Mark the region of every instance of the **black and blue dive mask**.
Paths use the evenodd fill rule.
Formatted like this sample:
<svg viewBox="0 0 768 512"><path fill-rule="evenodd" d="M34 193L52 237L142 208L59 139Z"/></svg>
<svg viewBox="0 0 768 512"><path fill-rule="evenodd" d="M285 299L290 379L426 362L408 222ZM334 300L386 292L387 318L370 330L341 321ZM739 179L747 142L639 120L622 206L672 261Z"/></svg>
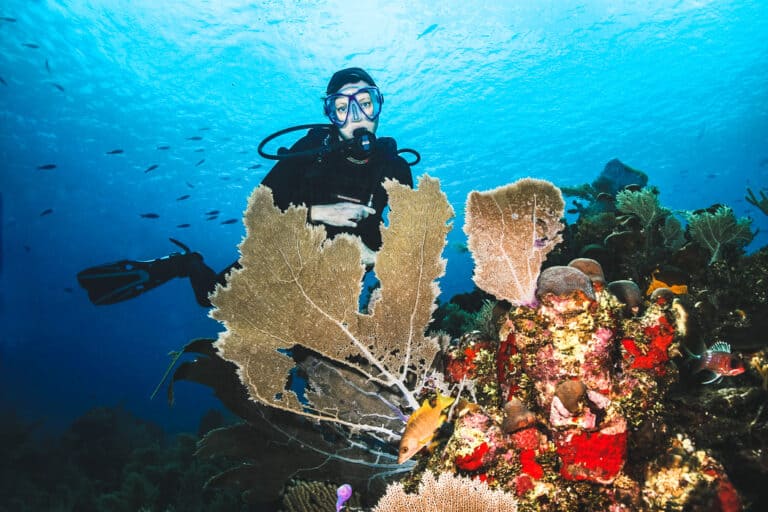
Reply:
<svg viewBox="0 0 768 512"><path fill-rule="evenodd" d="M380 113L383 102L383 96L377 87L369 86L358 89L354 94L344 94L338 93L329 95L324 98L324 110L327 117L338 127L342 127L350 117L354 121L359 121L364 117L370 121L374 121Z"/></svg>

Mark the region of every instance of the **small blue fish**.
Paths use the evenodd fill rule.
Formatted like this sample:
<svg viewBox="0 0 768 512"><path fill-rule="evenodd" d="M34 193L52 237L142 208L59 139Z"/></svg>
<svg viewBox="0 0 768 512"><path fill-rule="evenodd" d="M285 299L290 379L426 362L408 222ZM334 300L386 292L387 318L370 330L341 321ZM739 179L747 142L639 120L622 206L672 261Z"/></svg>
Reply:
<svg viewBox="0 0 768 512"><path fill-rule="evenodd" d="M160 150L168 150L172 147L169 145L160 145L155 149Z"/></svg>
<svg viewBox="0 0 768 512"><path fill-rule="evenodd" d="M205 161L205 159L202 159L198 161L195 165L195 167L202 165Z"/></svg>
<svg viewBox="0 0 768 512"><path fill-rule="evenodd" d="M148 173L158 168L158 164L152 164L146 169L145 169L144 173Z"/></svg>
<svg viewBox="0 0 768 512"><path fill-rule="evenodd" d="M438 25L439 24L432 24L420 34L417 36L417 40L433 32L437 29Z"/></svg>
<svg viewBox="0 0 768 512"><path fill-rule="evenodd" d="M155 213L143 213L139 215L142 218L152 219L156 219L159 218L159 215Z"/></svg>
<svg viewBox="0 0 768 512"><path fill-rule="evenodd" d="M114 150L107 151L106 154L111 155L120 154L124 153L124 150L122 149L112 149Z"/></svg>
<svg viewBox="0 0 768 512"><path fill-rule="evenodd" d="M195 141L199 141L203 139L201 136L189 136L191 137L187 137L186 140Z"/></svg>
<svg viewBox="0 0 768 512"><path fill-rule="evenodd" d="M221 224L225 225L228 224L234 224L238 222L238 219L232 218L221 222Z"/></svg>
<svg viewBox="0 0 768 512"><path fill-rule="evenodd" d="M40 213L40 216L45 216L50 214L53 213L53 209L49 208L44 210Z"/></svg>
<svg viewBox="0 0 768 512"><path fill-rule="evenodd" d="M185 194L181 196L180 195L177 199L176 197L176 201L182 201L187 199L191 197L189 194Z"/></svg>
<svg viewBox="0 0 768 512"><path fill-rule="evenodd" d="M180 228L188 228L192 225L188 223L181 223L183 224L179 224L175 227Z"/></svg>
<svg viewBox="0 0 768 512"><path fill-rule="evenodd" d="M347 484L343 484L337 489L337 493L336 512L340 512L344 507L345 503L351 498L353 491L351 485Z"/></svg>
<svg viewBox="0 0 768 512"><path fill-rule="evenodd" d="M57 167L56 164L45 164L37 167L38 170L51 170L56 168Z"/></svg>
<svg viewBox="0 0 768 512"><path fill-rule="evenodd" d="M51 85L61 92L65 92L65 88L59 84L57 83L51 83Z"/></svg>

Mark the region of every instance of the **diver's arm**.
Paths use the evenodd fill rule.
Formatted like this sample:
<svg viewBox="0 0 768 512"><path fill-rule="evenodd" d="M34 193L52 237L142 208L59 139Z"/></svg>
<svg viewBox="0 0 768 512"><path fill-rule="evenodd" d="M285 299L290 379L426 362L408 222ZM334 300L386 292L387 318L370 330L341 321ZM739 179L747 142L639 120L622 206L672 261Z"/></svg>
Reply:
<svg viewBox="0 0 768 512"><path fill-rule="evenodd" d="M311 205L309 213L309 220L314 223L322 223L333 226L340 227L357 227L357 223L371 215L376 213L376 210L368 206L356 203L344 201L339 203L316 205Z"/></svg>
<svg viewBox="0 0 768 512"><path fill-rule="evenodd" d="M313 165L315 157L285 157L276 163L264 178L261 183L272 190L274 204L284 211L292 204L296 205L307 204L306 177L307 170ZM290 148L289 152L305 152L315 148L319 148L322 142L321 134L311 131L299 140Z"/></svg>

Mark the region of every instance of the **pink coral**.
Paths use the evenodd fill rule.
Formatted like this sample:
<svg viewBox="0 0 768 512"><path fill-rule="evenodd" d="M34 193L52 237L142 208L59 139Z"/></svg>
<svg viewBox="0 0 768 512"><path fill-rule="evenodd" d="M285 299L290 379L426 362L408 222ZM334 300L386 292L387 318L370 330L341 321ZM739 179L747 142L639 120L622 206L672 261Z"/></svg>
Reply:
<svg viewBox="0 0 768 512"><path fill-rule="evenodd" d="M540 446L541 442L541 433L534 427L530 427L525 429L517 431L510 436L513 446L519 450L525 450L529 449L534 450Z"/></svg>
<svg viewBox="0 0 768 512"><path fill-rule="evenodd" d="M530 490L534 489L534 484L533 480L529 475L525 474L519 474L514 478L514 482L517 495L521 496Z"/></svg>

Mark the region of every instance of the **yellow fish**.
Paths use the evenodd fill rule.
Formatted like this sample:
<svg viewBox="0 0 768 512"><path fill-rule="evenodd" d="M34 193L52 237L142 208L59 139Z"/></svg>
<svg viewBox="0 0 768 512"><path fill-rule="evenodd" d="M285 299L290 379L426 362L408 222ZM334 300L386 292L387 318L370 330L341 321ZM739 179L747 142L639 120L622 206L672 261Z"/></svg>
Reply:
<svg viewBox="0 0 768 512"><path fill-rule="evenodd" d="M445 408L452 404L454 399L451 397L438 394L433 408L427 399L423 403L417 410L413 412L409 418L402 436L399 448L398 464L405 462L415 455L420 449L429 444L435 434L447 417L442 412Z"/></svg>

